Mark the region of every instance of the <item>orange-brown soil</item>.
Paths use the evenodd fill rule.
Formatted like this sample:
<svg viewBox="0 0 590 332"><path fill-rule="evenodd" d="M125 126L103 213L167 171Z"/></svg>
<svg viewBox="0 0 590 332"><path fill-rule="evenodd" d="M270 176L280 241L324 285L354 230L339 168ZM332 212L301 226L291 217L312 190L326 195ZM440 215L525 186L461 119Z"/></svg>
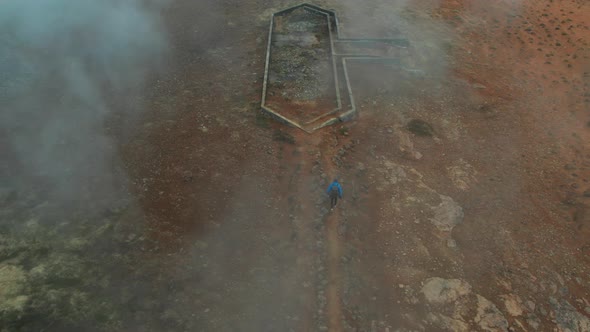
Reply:
<svg viewBox="0 0 590 332"><path fill-rule="evenodd" d="M590 313L590 116L589 3L584 1L416 1L400 6L384 1L323 1L315 3L340 13L344 33L354 37L408 37L411 47L398 51L403 66L350 65L353 88L360 118L309 135L262 117L259 108L269 14L293 3L285 1L175 1L164 14L171 37L170 72L157 80L147 100L148 112L134 137L120 148L134 191L147 217L148 235L157 241L164 273L178 290L169 304L181 329L212 331L479 331L567 331L585 331ZM329 213L325 188L337 176L344 186L344 199ZM417 119L427 122L433 131L421 135L408 129L408 122Z"/></svg>

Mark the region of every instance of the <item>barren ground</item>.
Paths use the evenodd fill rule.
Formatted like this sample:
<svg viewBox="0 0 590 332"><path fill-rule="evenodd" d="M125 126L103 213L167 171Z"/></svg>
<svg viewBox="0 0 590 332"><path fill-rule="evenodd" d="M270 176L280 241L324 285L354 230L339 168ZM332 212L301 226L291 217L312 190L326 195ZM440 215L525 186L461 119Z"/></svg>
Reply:
<svg viewBox="0 0 590 332"><path fill-rule="evenodd" d="M581 0L501 1L414 1L401 6L385 1L318 1L313 4L337 10L344 33L352 37L408 37L411 47L398 51L403 67L355 64L349 68L360 118L309 135L268 119L259 112L269 14L293 4L287 1L175 1L163 13L171 44L166 73L152 77L141 101L147 111L131 128L113 118L112 130L128 181L119 184L126 197L99 211L60 215L44 197L42 188L1 196L3 225L0 241L0 281L14 289L0 292L1 331L75 330L154 331L590 331L590 3ZM337 176L344 188L344 198L332 212L324 191L332 178ZM42 222L56 215L62 221Z"/></svg>

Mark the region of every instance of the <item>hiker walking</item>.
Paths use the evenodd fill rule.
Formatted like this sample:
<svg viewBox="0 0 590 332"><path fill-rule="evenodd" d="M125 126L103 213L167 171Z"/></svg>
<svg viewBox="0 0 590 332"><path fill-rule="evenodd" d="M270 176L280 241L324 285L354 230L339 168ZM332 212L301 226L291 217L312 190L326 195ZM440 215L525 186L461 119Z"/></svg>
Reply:
<svg viewBox="0 0 590 332"><path fill-rule="evenodd" d="M334 207L337 203L338 198L342 198L342 188L340 184L337 179L334 179L334 180L329 186L327 190L328 195L329 194L331 202L331 208L335 208Z"/></svg>

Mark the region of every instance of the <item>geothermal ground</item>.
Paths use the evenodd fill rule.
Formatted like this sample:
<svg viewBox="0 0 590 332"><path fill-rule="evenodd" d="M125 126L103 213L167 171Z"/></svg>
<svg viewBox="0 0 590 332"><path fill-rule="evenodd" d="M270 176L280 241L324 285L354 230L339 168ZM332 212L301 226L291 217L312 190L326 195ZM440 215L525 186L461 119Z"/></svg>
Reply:
<svg viewBox="0 0 590 332"><path fill-rule="evenodd" d="M317 1L313 4L338 12L343 35L353 37L408 38L410 46L398 52L402 66L354 63L349 67L359 118L308 134L271 120L259 112L270 14L297 3L286 1L202 1L172 0L161 12L170 45L161 70L150 75L145 89L131 103L144 109L139 117L126 117L126 94L112 91L112 113L103 126L117 154L109 178L97 177L76 186L78 199L67 202L50 193L52 184L39 177L25 176L11 147L9 132L0 132L3 163L0 196L0 331L590 331L590 3L582 0ZM335 176L343 183L344 199L330 212L326 188ZM96 184L111 181L115 191L94 199Z"/></svg>

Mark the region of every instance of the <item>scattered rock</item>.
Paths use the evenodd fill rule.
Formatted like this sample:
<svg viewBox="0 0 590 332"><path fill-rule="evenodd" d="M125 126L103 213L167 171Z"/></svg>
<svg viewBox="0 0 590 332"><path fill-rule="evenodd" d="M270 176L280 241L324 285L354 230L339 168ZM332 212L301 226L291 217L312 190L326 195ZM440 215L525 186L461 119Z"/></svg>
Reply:
<svg viewBox="0 0 590 332"><path fill-rule="evenodd" d="M517 319L514 320L515 324L521 329L518 330L513 326L508 329L511 331L527 331L527 330L523 323L522 323Z"/></svg>
<svg viewBox="0 0 590 332"><path fill-rule="evenodd" d="M430 220L439 230L444 231L450 232L454 227L462 222L464 215L462 208L451 198L444 195L440 195L442 202L438 206L434 208L434 216Z"/></svg>
<svg viewBox="0 0 590 332"><path fill-rule="evenodd" d="M468 324L461 320L452 318L441 314L434 314L430 313L427 318L430 322L447 331L469 331L469 327Z"/></svg>
<svg viewBox="0 0 590 332"><path fill-rule="evenodd" d="M422 289L422 292L429 303L438 304L450 303L456 300L460 297L467 295L471 292L471 286L466 282L459 279L445 279L437 277L427 279L425 284Z"/></svg>
<svg viewBox="0 0 590 332"><path fill-rule="evenodd" d="M454 185L458 188L462 190L468 190L471 183L475 182L476 180L477 171L468 163L462 159L459 159L456 165L451 166L447 167L447 171Z"/></svg>
<svg viewBox="0 0 590 332"><path fill-rule="evenodd" d="M540 312L543 316L547 316L548 312L547 311L544 307L540 307L539 312L540 310Z"/></svg>
<svg viewBox="0 0 590 332"><path fill-rule="evenodd" d="M532 315L527 319L527 323L533 330L537 331L539 328L540 324L540 320L536 316Z"/></svg>
<svg viewBox="0 0 590 332"><path fill-rule="evenodd" d="M575 307L565 300L559 301L553 298L550 298L550 304L555 312L555 317L556 323L560 331L577 332L581 332L590 331L590 319L584 315L578 312Z"/></svg>
<svg viewBox="0 0 590 332"><path fill-rule="evenodd" d="M393 162L387 160L383 163L385 167L383 171L387 182L384 182L383 187L377 187L383 190L387 188L385 187L390 184L394 185L398 183L407 178L407 174L404 168Z"/></svg>
<svg viewBox="0 0 590 332"><path fill-rule="evenodd" d="M523 314L522 302L520 298L517 295L513 294L509 294L507 295L499 296L504 300L504 304L507 311L510 315L515 317L520 316Z"/></svg>
<svg viewBox="0 0 590 332"><path fill-rule="evenodd" d="M527 300L526 303L526 305L528 309L530 312L534 312L535 310L535 303L529 300Z"/></svg>
<svg viewBox="0 0 590 332"><path fill-rule="evenodd" d="M474 320L479 325L482 330L491 332L502 331L508 331L508 322L496 306L491 302L485 298L477 294L477 314Z"/></svg>
<svg viewBox="0 0 590 332"><path fill-rule="evenodd" d="M192 172L188 170L182 173L182 177L184 182L191 182L193 180L194 176Z"/></svg>
<svg viewBox="0 0 590 332"><path fill-rule="evenodd" d="M405 157L414 160L419 160L424 156L420 152L416 151L410 137L406 132L402 131L396 131L397 136L399 140L399 150L403 153Z"/></svg>

